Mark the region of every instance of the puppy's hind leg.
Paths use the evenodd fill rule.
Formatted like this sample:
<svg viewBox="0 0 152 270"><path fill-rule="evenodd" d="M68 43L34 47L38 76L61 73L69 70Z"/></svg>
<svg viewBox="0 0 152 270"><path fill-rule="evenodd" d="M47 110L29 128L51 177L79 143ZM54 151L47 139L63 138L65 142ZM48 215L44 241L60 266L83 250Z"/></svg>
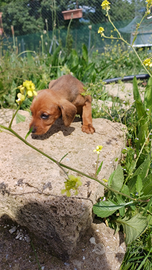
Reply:
<svg viewBox="0 0 152 270"><path fill-rule="evenodd" d="M83 119L82 131L88 134L93 134L95 131L95 129L92 124L92 115L91 100L91 96L85 96L85 102L82 109L83 110L82 113L82 121Z"/></svg>

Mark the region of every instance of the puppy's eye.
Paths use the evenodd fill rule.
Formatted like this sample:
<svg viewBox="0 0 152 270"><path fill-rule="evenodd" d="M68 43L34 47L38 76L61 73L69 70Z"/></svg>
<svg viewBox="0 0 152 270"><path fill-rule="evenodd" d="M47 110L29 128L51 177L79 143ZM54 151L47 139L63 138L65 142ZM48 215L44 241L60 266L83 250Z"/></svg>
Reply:
<svg viewBox="0 0 152 270"><path fill-rule="evenodd" d="M49 115L44 113L42 113L40 117L43 119L48 119L49 117Z"/></svg>

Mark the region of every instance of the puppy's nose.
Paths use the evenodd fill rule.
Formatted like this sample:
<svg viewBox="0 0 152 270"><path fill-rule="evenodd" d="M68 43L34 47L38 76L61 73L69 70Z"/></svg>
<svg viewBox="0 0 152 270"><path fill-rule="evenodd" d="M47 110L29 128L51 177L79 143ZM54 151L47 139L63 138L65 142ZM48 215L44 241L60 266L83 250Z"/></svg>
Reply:
<svg viewBox="0 0 152 270"><path fill-rule="evenodd" d="M36 127L32 127L32 133L36 133Z"/></svg>

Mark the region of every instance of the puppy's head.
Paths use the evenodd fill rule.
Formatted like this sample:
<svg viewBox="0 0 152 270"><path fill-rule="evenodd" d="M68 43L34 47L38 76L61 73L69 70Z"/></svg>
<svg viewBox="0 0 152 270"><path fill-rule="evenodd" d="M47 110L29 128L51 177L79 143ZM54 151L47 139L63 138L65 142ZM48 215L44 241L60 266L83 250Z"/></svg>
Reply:
<svg viewBox="0 0 152 270"><path fill-rule="evenodd" d="M50 90L46 89L47 90L42 90L38 92L38 94L33 100L31 107L30 107L32 115L32 119L30 124L29 126L30 130L32 127L32 133L39 135L45 134L53 124L57 118L58 119L62 113L62 116L65 126L69 126L73 120L77 111L75 106L73 104L66 100L61 98L52 91L50 93Z"/></svg>

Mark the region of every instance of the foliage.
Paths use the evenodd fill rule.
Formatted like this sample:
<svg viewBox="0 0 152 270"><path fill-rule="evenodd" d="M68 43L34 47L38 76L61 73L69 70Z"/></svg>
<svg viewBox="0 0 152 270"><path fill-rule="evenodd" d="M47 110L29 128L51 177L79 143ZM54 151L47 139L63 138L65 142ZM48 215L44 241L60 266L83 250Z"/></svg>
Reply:
<svg viewBox="0 0 152 270"><path fill-rule="evenodd" d="M70 9L80 8L84 6L86 7L93 8L95 12L91 12L88 8L83 14L83 18L91 24L103 22L108 21L104 13L100 7L100 3L99 0L87 1L89 0L79 0L78 5L76 1L71 2L70 0L64 1L52 0L54 1L46 0L33 0L16 0L12 1L10 0L0 1L0 7L3 14L3 26L6 34L11 36L11 25L13 25L17 36L31 33L40 32L46 28L45 23L46 19L48 23L48 31L53 30L55 24L61 28L66 28L69 22L63 20L62 11ZM136 7L138 1L116 0L118 1L110 1L113 5L113 9L111 11L111 17L113 21L123 21L132 20L134 17L134 12L132 12ZM83 23L78 20L76 21L73 20L71 27L74 28L79 28ZM143 6L144 1L140 1L140 6L144 7Z"/></svg>
<svg viewBox="0 0 152 270"><path fill-rule="evenodd" d="M62 75L70 72L80 80L84 82L89 93L96 99L106 100L109 98L107 94L104 90L104 84L102 79L105 79L127 75L138 74L143 71L139 61L137 61L132 51L128 50L124 51L120 44L114 45L110 51L110 46L107 46L103 55L95 51L92 55L89 55L88 50L84 44L80 53L73 49L71 50L69 54L66 54L64 49L59 46L55 49L52 55L48 54L37 54L34 52L25 52L19 55L16 55L16 51L8 52L1 58L0 75L0 102L1 106L6 107L10 106L12 107L16 106L15 103L16 96L18 92L17 86L22 84L23 80L32 80L35 85L37 90L47 88L51 79L57 78ZM93 109L93 113L94 117L109 117L100 110L99 113ZM148 55L148 51L141 51L140 54L141 59L145 59ZM29 99L24 105L23 103L22 108L29 107L30 103Z"/></svg>
<svg viewBox="0 0 152 270"><path fill-rule="evenodd" d="M133 105L134 112L133 117L133 121L129 120L129 127L131 124L132 128L127 130L131 132L131 138L129 147L125 148L123 152L126 156L125 162L121 163L125 166L118 165L117 169L110 175L108 182L108 186L115 191L107 189L105 192L105 197L100 199L99 202L94 205L93 209L94 213L108 224L117 231L122 229L125 234L125 239L128 249L124 261L122 265L122 269L151 269L151 262L150 258L152 253L151 229L152 219L152 195L151 182L152 178L151 169L151 126L152 92L152 79L151 66L152 68L151 58L142 61L132 44L130 45L139 61L142 66L150 76L147 85L145 89L144 100L142 101L138 87L137 79L134 77L133 84L133 93L135 101ZM123 38L111 20L109 13L111 3L106 0L102 2L102 8L106 11L106 15L108 18L117 34L117 38L112 36L112 40L117 39L122 41L126 44L129 44ZM150 13L150 8L152 5L152 1L147 1L146 8L146 12L143 18ZM104 34L104 28L100 27L98 31L102 38L110 38ZM134 243L140 240L141 255L138 254L139 244L135 247L135 251L133 251ZM148 249L144 242L146 237L147 238L149 242ZM137 27L137 30L142 22L142 19L140 23ZM123 169L126 171L124 175Z"/></svg>
<svg viewBox="0 0 152 270"><path fill-rule="evenodd" d="M32 1L24 0L16 0L15 2L13 1L9 1L9 3L4 5L2 5L1 10L3 13L3 27L6 33L10 35L11 35L11 27L9 26L13 25L15 30L15 33L17 36L41 31L44 29L44 23L40 15L40 6L32 6Z"/></svg>

